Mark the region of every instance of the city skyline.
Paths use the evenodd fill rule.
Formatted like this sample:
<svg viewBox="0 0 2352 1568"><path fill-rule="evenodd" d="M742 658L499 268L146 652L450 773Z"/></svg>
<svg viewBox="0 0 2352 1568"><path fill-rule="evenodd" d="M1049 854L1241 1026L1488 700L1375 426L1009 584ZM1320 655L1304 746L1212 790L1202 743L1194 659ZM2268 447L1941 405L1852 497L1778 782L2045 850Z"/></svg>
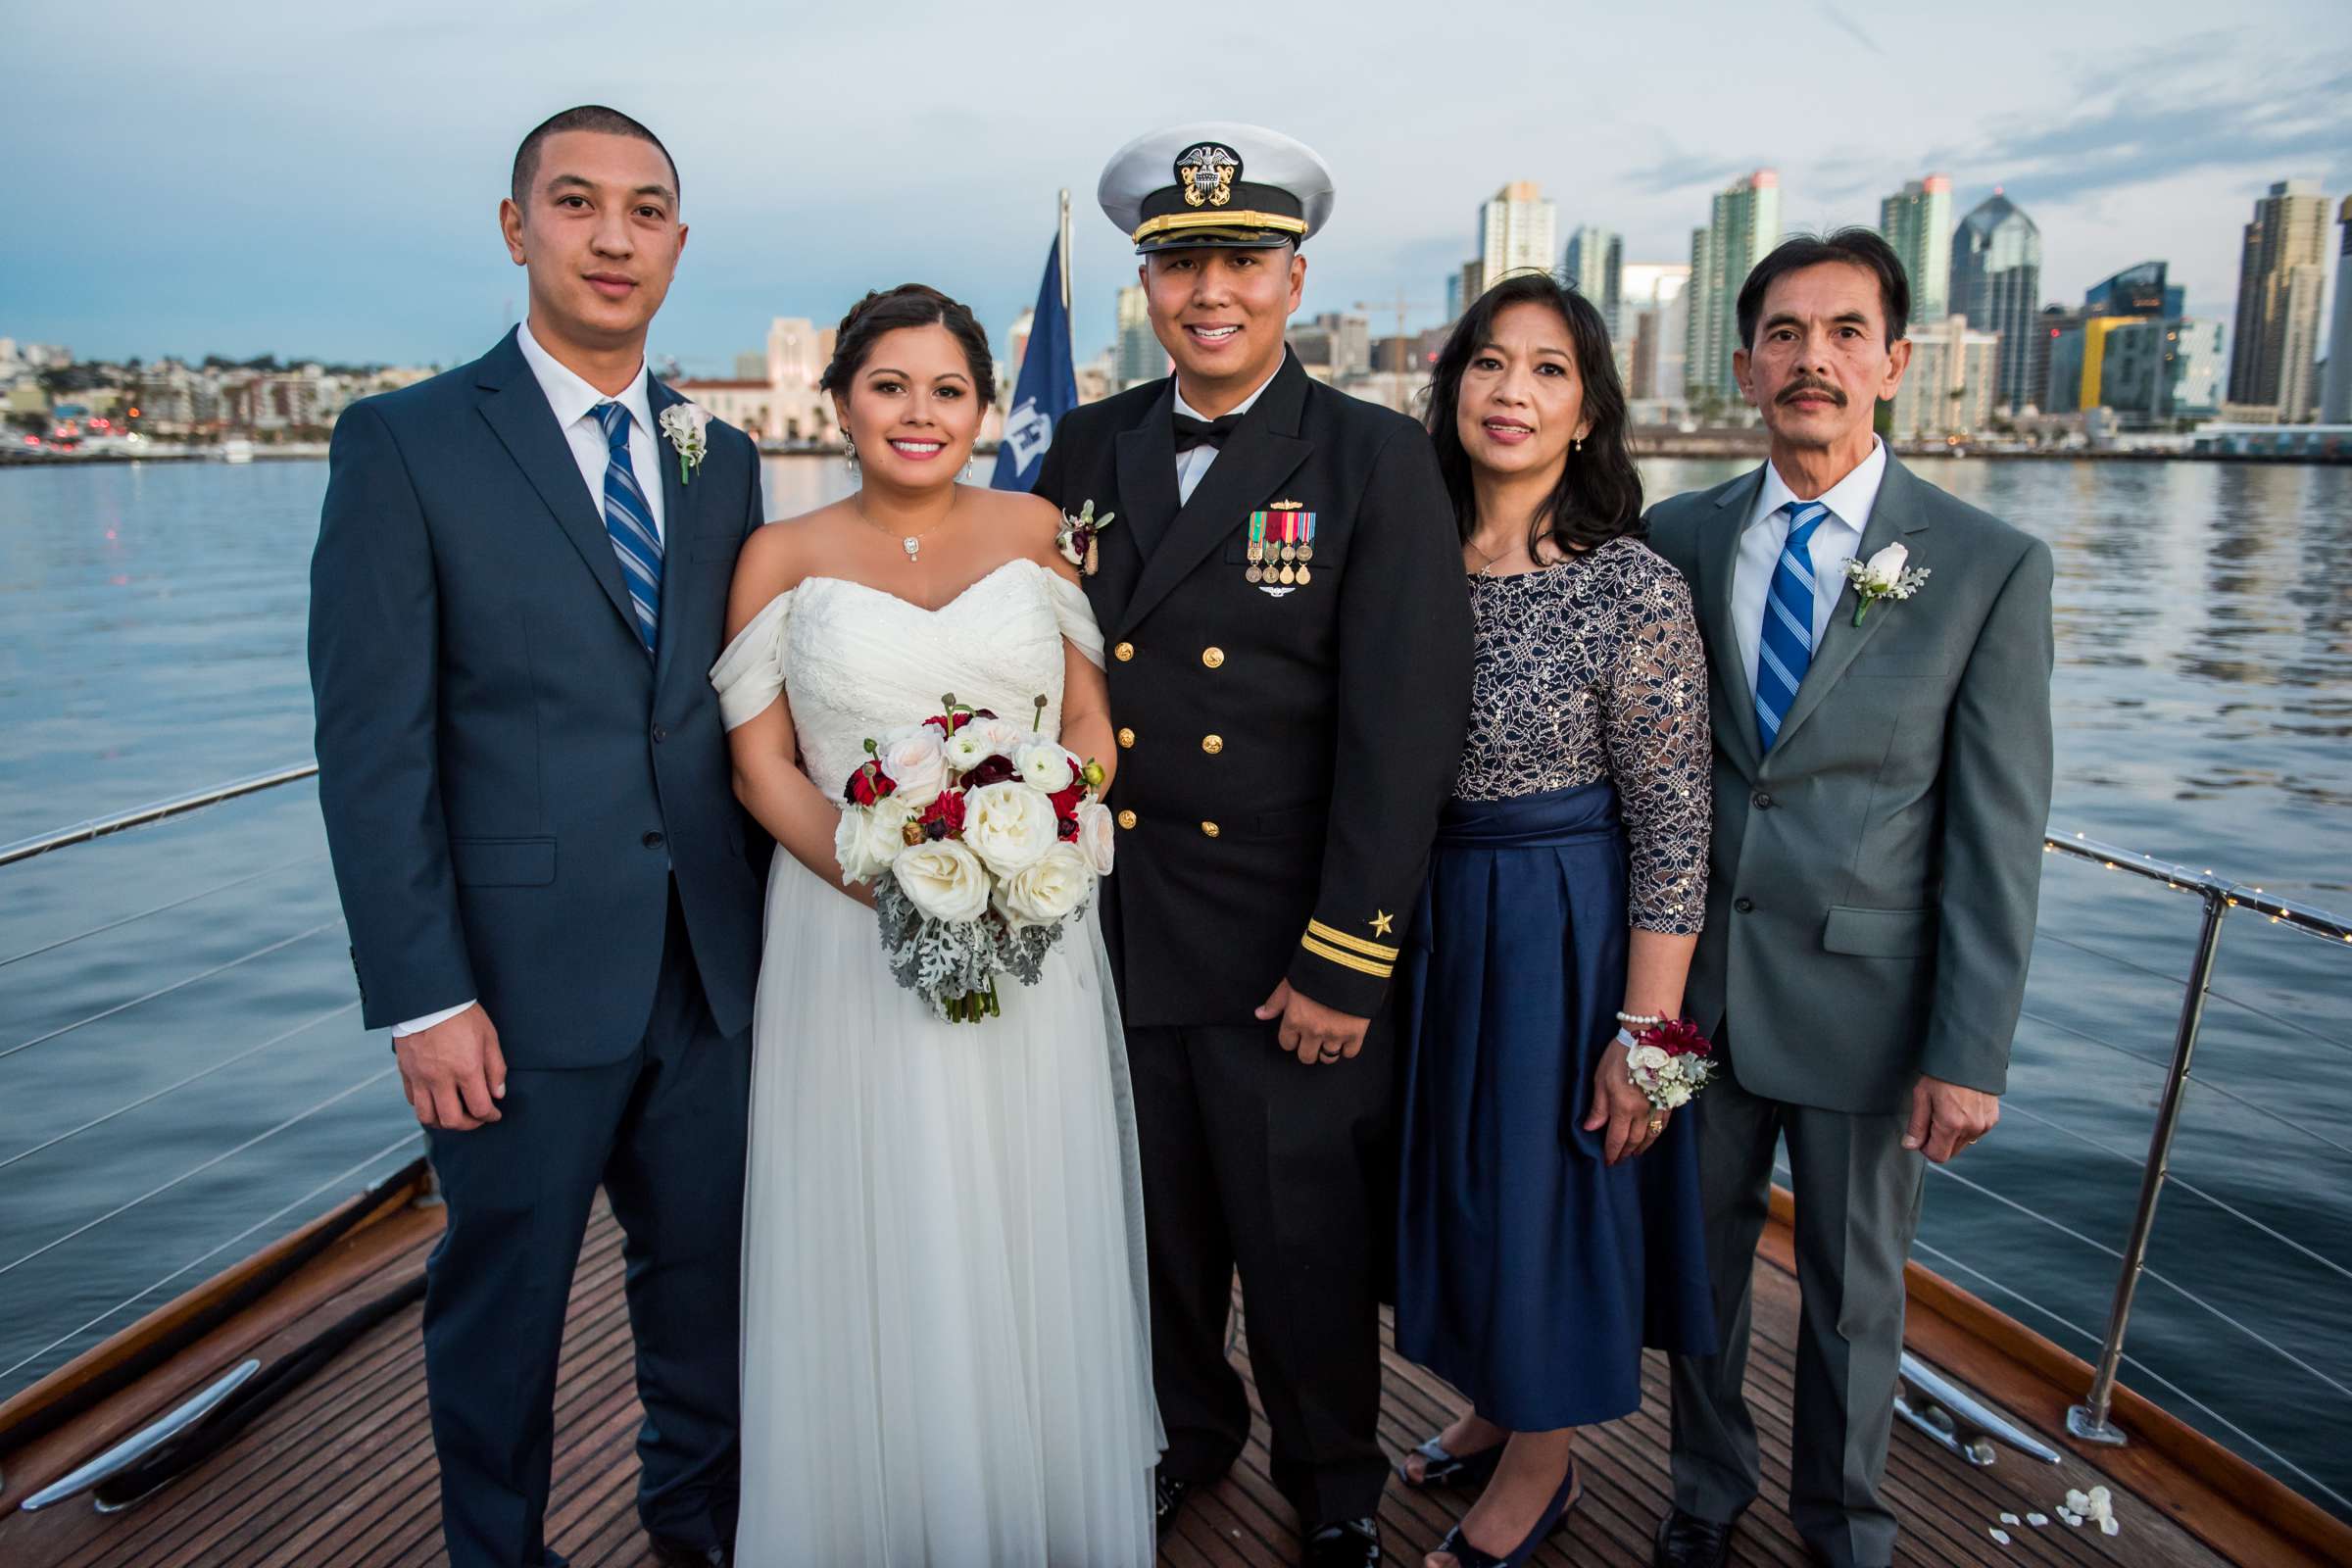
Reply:
<svg viewBox="0 0 2352 1568"><path fill-rule="evenodd" d="M451 365L478 354L523 307L523 281L498 246L493 214L514 139L542 113L585 98L641 113L678 155L692 240L651 348L702 373L723 373L780 313L829 323L866 287L921 276L970 301L1003 350L1052 232L1054 188L1069 184L1076 209L1076 335L1082 356L1115 339L1115 292L1133 279L1133 260L1090 199L1102 157L1143 125L1218 115L1276 122L1323 151L1340 177L1335 221L1311 246L1304 316L1408 292L1416 327L1440 319L1442 279L1469 254L1476 206L1511 180L1540 183L1566 230L1594 224L1624 235L1624 262L1683 262L1714 190L1759 166L1780 171L1787 231L1874 221L1880 198L1930 169L1950 173L1955 216L2003 185L2042 229L2044 296L2065 301L2123 265L2164 256L2197 316L2231 316L2244 214L2273 181L2305 177L2333 195L2352 187L2352 47L2325 45L2331 6L2283 0L2238 8L2221 31L2201 6L2149 0L2120 45L2110 24L1991 0L1970 15L1969 36L2032 38L1989 72L1951 68L1950 19L1683 6L1703 27L1666 16L1518 22L1505 60L1473 28L1415 43L1413 111L1388 110L1377 89L1302 96L1295 79L1393 80L1393 45L1359 9L1321 3L1260 8L1270 43L1200 87L1198 69L1085 7L1039 5L1009 27L947 6L909 10L915 48L883 56L855 18L796 18L788 26L730 4L660 31L548 6L493 16L423 4L388 21L232 7L201 16L133 1L119 25L93 29L53 11L11 23L24 72L0 111L37 226L0 259L1 329L91 358L276 354ZM1844 114L1786 114L1767 63L1793 38ZM1558 93L1596 53L1656 63L1596 75L1564 122ZM1706 37L1711 56L1660 56L1659 38Z"/></svg>

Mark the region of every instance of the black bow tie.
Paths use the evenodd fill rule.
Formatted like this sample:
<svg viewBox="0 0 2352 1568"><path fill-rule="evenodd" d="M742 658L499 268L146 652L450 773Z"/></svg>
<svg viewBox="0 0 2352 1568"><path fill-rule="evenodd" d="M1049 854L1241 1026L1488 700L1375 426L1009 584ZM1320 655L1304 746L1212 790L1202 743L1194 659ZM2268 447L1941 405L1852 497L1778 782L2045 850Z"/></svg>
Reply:
<svg viewBox="0 0 2352 1568"><path fill-rule="evenodd" d="M1220 449L1244 416L1242 413L1231 413L1210 420L1203 420L1180 413L1173 416L1175 451L1181 454L1202 444Z"/></svg>

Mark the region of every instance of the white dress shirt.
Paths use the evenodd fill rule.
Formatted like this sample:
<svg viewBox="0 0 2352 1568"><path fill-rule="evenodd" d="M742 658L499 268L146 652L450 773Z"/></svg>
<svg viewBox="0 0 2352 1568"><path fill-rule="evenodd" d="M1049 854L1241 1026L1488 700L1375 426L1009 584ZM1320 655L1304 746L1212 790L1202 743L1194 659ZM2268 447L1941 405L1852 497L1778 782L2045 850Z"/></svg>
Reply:
<svg viewBox="0 0 2352 1568"><path fill-rule="evenodd" d="M1817 499L1831 514L1817 525L1807 546L1814 578L1813 647L1818 650L1846 583L1845 564L1856 555L1886 472L1886 457L1885 446L1875 436L1871 455ZM1750 696L1756 688L1762 621L1772 576L1788 536L1790 519L1779 509L1798 499L1768 459L1758 498L1740 538L1730 605Z"/></svg>
<svg viewBox="0 0 2352 1568"><path fill-rule="evenodd" d="M526 320L517 330L516 343L542 390L577 465L595 515L604 516L604 487L611 452L604 428L592 411L605 402L620 402L630 413L629 448L632 469L652 516L657 538L663 537L663 491L659 465L661 457L643 364L624 392L612 399L555 359L533 336ZM461 1004L394 1026L391 1033L395 1040L437 1026L474 1005L473 998Z"/></svg>
<svg viewBox="0 0 2352 1568"><path fill-rule="evenodd" d="M1176 465L1180 504L1188 503L1200 480L1219 456L1220 448L1203 443L1177 454ZM1282 367L1279 363L1275 371L1229 413L1237 416L1247 413L1262 395ZM1179 385L1173 392L1175 414L1206 421L1208 416L1201 415L1185 401Z"/></svg>

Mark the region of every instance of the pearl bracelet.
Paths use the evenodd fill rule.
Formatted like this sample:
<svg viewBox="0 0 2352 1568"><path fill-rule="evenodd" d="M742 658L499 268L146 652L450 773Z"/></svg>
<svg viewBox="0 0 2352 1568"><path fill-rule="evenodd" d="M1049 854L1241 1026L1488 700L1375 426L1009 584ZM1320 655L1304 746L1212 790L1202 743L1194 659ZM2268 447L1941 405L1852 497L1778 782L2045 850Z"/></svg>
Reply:
<svg viewBox="0 0 2352 1568"><path fill-rule="evenodd" d="M1640 1015L1618 1010L1615 1015L1618 1022L1626 1026L1655 1027L1667 1021L1663 1015Z"/></svg>

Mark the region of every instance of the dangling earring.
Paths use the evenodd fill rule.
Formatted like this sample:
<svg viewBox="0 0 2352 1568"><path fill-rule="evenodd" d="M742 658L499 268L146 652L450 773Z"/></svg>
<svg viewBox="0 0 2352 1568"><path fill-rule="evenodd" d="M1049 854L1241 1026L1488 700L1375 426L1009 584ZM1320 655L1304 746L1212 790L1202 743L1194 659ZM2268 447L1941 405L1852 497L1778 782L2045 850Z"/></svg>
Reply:
<svg viewBox="0 0 2352 1568"><path fill-rule="evenodd" d="M962 482L969 484L972 479L974 464L976 459L972 457L967 457L967 462L961 475Z"/></svg>
<svg viewBox="0 0 2352 1568"><path fill-rule="evenodd" d="M843 432L845 469L853 475L858 474L859 462L853 438L845 428Z"/></svg>
<svg viewBox="0 0 2352 1568"><path fill-rule="evenodd" d="M1580 436L1573 439L1573 449L1576 453L1581 454L1584 448L1584 438Z"/></svg>

